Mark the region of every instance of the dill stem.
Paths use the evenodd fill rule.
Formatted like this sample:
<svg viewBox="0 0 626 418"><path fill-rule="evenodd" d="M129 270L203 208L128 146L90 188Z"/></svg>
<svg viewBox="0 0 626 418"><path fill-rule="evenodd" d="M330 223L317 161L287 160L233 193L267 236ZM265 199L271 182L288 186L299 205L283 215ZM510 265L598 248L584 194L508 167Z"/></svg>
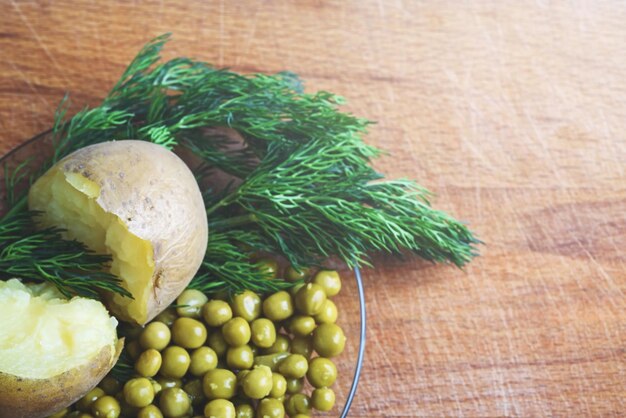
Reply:
<svg viewBox="0 0 626 418"><path fill-rule="evenodd" d="M27 204L27 195L24 195L9 209L3 217L3 219L9 219L13 216L21 211L26 208Z"/></svg>
<svg viewBox="0 0 626 418"><path fill-rule="evenodd" d="M242 215L224 219L210 223L209 226L210 230L223 230L225 229L257 222L258 218L255 214L251 213L250 214Z"/></svg>
<svg viewBox="0 0 626 418"><path fill-rule="evenodd" d="M211 213L212 213L221 208L229 205L236 201L239 196L239 190L236 190L219 201L209 208L207 208L206 213L208 217Z"/></svg>

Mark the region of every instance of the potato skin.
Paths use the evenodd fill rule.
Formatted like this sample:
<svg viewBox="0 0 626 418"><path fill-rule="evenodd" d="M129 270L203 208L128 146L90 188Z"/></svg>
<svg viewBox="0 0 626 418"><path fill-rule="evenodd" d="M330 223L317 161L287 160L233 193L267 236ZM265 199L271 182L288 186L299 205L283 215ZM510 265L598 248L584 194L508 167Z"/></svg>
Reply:
<svg viewBox="0 0 626 418"><path fill-rule="evenodd" d="M36 379L22 378L0 372L0 418L36 418L45 417L75 402L96 386L102 380L115 364L123 347L123 339L119 339L115 346L105 346L91 362L48 379Z"/></svg>
<svg viewBox="0 0 626 418"><path fill-rule="evenodd" d="M150 284L152 288L147 301L147 317L133 318L113 303L107 303L108 307L119 319L143 325L167 307L185 288L199 269L205 254L208 241L208 223L202 196L193 174L184 162L172 152L159 145L139 140L123 140L100 143L80 149L61 160L44 177L50 175L56 170L79 174L100 186L100 194L96 201L104 210L117 216L125 223L129 231L152 244L155 267Z"/></svg>

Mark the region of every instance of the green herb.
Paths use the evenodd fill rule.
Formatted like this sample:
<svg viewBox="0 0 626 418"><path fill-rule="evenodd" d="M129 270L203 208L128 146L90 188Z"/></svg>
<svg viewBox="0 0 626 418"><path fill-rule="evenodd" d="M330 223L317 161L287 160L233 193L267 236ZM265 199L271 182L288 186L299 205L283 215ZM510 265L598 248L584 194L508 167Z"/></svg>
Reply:
<svg viewBox="0 0 626 418"><path fill-rule="evenodd" d="M99 289L115 292L127 296L131 296L120 284L120 279L102 270L103 266L111 260L108 256L95 254L87 249L82 243L74 240L66 240L61 237L61 230L54 228L35 230L32 212L25 211L2 219L0 223L0 275L6 278L20 278L28 280L37 279L51 282L67 297L77 294L83 296L97 298Z"/></svg>
<svg viewBox="0 0 626 418"><path fill-rule="evenodd" d="M431 209L427 200L427 192L410 181L379 181L383 177L372 170L363 156L362 145L349 138L342 140L316 139L293 148L286 157L282 156L282 148L270 150L264 159L236 190L208 208L207 212L214 228L228 227L233 206L252 216L249 222L272 250L284 254L291 263L300 266L322 263L325 258L335 254L352 266L367 262L367 255L375 251L383 251L399 254L405 249L412 250L426 259L437 261L450 261L461 266L473 257L472 236L464 226L443 213Z"/></svg>
<svg viewBox="0 0 626 418"><path fill-rule="evenodd" d="M430 207L427 192L413 182L405 180L386 180L371 168L371 160L381 153L361 140L370 122L339 111L343 98L327 92L304 93L301 81L292 73L242 75L187 58L177 58L161 63L159 53L170 36L164 35L153 40L142 49L100 106L83 110L70 119L66 118L67 100L61 102L53 130L55 153L48 166L78 148L112 139L139 138L167 146L187 149L201 162L194 172L203 188L211 232L208 252L200 271L190 286L206 292L252 290L265 293L287 285L283 282L268 279L250 264L250 256L259 251L267 251L284 255L294 266L321 265L328 256L337 256L351 266L369 263L368 256L375 252L403 255L413 253L432 261L447 262L462 266L475 256L478 241L464 224ZM210 174L218 171L231 175L233 181L221 190L211 183ZM56 241L52 239L40 244L46 250L56 249Z"/></svg>
<svg viewBox="0 0 626 418"><path fill-rule="evenodd" d="M127 349L123 349L116 363L108 374L117 380L122 383L124 383L136 376L132 359L129 354Z"/></svg>
<svg viewBox="0 0 626 418"><path fill-rule="evenodd" d="M288 288L292 283L280 280L272 280L268 278L266 273L260 270L256 264L250 261L250 254L241 248L245 247L269 250L262 242L256 242L259 238L258 234L247 230L237 229L233 229L226 231L220 231L211 233L206 255L198 273L191 283L189 287L200 290L206 293L213 293L219 291L227 291L237 293L246 290L250 290L260 293Z"/></svg>

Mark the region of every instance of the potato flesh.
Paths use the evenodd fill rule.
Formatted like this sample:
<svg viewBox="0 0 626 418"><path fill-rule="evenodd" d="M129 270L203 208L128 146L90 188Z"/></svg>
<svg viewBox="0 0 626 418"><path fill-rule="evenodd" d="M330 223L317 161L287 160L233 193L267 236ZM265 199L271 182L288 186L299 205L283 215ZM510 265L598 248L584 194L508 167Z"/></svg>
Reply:
<svg viewBox="0 0 626 418"><path fill-rule="evenodd" d="M116 341L116 319L109 316L107 310L100 302L90 299L76 297L70 300L65 299L51 284L32 284L26 285L16 279L0 282L0 372L24 378L46 379L88 363L93 360L105 346L113 346Z"/></svg>
<svg viewBox="0 0 626 418"><path fill-rule="evenodd" d="M133 296L135 300L114 294L113 304L124 308L131 318L140 319L147 316L147 299L153 287L152 279L154 271L153 249L151 243L131 233L121 219L115 215L104 211L96 200L100 193L100 186L78 173L64 173L59 170L52 177L42 178L42 182L35 185L36 189L32 195L35 202L35 207L45 207L46 211L42 218L42 223L47 226L54 225L67 230L65 234L67 238L79 240L98 253L108 254L112 256L110 272L121 278L124 286Z"/></svg>

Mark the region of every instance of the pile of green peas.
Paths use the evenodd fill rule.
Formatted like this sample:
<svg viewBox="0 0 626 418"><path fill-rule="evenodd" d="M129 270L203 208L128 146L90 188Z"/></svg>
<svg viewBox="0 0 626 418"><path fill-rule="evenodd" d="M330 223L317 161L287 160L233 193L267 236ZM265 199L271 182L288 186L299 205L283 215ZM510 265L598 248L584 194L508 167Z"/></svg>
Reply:
<svg viewBox="0 0 626 418"><path fill-rule="evenodd" d="M88 418L92 417L119 418L193 418L197 417L226 418L304 418L312 416L313 410L330 411L335 403L335 393L331 388L337 377L337 369L331 358L343 353L346 340L343 330L336 324L338 310L331 298L341 290L341 279L336 271L320 270L309 280L306 270L298 271L288 266L284 277L290 280L307 280L287 291L279 291L264 298L248 290L229 298L209 298L199 291L188 289L181 294L174 305L163 312L143 328L139 328L127 338L125 350L134 362L134 377L123 384L109 376L71 407L57 413L52 418ZM271 272L277 272L277 263L267 259L262 265ZM305 391L305 381L313 388L309 396Z"/></svg>

